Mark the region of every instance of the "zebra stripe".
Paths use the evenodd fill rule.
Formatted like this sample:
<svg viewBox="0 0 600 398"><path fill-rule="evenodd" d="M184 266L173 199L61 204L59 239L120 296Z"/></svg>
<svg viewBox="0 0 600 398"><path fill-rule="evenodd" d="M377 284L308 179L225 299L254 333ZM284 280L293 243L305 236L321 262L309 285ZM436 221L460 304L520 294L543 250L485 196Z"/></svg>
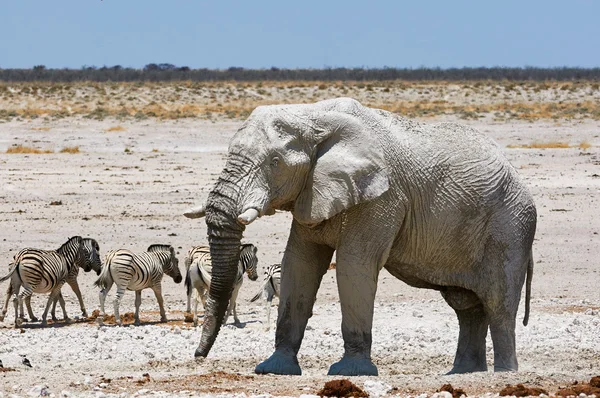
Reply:
<svg viewBox="0 0 600 398"><path fill-rule="evenodd" d="M176 283L180 283L182 279L174 249L171 245L151 245L146 252L136 254L127 249L113 250L108 252L105 256L105 264L95 285L101 288L99 296L100 302L100 315L98 319L101 324L105 314L104 304L108 293L113 283L117 285L117 292L114 304L114 313L116 324L122 325L119 310L121 300L126 290L132 290L136 292L135 309L135 324L140 325L139 308L141 304L141 291L146 288L151 288L154 292L160 308L161 322L167 321L163 303L161 282L164 274L171 276Z"/></svg>
<svg viewBox="0 0 600 398"><path fill-rule="evenodd" d="M191 299L195 290L196 294L194 302L193 318L194 326L198 324L197 312L198 300L199 298L205 308L206 295L210 288L212 271L212 263L210 254L210 250L208 246L194 246L188 252L185 262L187 269L186 275L187 313L192 312L190 307ZM225 323L233 311L233 314L235 323L239 323L239 318L237 317L236 302L239 291L243 282L243 276L245 272L252 281L258 279L257 270L258 259L256 255L258 249L252 244L243 244L241 247L238 269L226 316L224 321Z"/></svg>
<svg viewBox="0 0 600 398"><path fill-rule="evenodd" d="M250 299L250 303L257 300L263 295L266 299L267 325L267 330L270 330L270 317L271 303L274 296L279 297L280 293L281 273L281 264L277 263L278 264L271 264L265 272L262 288L257 292L255 296Z"/></svg>
<svg viewBox="0 0 600 398"><path fill-rule="evenodd" d="M80 267L89 270L92 266L90 258L94 257L93 253L86 253L86 246L82 237L77 236L71 238L56 250L44 250L29 248L23 249L14 256L8 275L0 279L1 282L11 278L11 283L8 289L7 296L0 320L3 320L7 310L10 294L14 296L13 301L15 308L15 324L18 328L23 323L23 300L27 303L28 311L31 319L35 320L31 309L30 298L33 293L50 293L46 307L42 317L42 325L47 325L46 317L51 304L56 300L60 300L65 320L68 320L63 299L60 290L65 282L69 281L79 299L83 312L86 312L76 280ZM22 285L23 292L18 294ZM92 243L93 250L96 250ZM20 314L17 313L20 307Z"/></svg>

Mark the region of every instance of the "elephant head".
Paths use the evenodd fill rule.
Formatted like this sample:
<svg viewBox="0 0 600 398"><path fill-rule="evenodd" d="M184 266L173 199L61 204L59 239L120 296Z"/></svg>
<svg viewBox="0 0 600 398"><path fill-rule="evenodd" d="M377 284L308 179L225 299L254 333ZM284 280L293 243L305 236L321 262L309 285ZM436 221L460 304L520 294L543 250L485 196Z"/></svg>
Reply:
<svg viewBox="0 0 600 398"><path fill-rule="evenodd" d="M378 117L352 99L335 99L307 105L278 105L260 107L254 110L235 135L230 143L226 165L215 186L209 194L206 205L187 210L185 216L192 218L205 216L213 266L212 280L201 341L195 356L206 356L217 336L233 287L240 252L240 242L245 227L259 217L274 214L275 210L290 210L297 222L311 227L359 203L373 199L387 191L389 186L386 164L378 137L373 136L371 123L377 123Z"/></svg>

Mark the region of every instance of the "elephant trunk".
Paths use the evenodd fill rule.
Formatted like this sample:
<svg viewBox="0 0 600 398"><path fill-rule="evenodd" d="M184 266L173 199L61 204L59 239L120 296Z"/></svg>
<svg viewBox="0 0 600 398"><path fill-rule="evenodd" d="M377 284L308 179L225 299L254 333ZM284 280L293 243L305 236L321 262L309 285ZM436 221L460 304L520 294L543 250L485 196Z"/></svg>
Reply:
<svg viewBox="0 0 600 398"><path fill-rule="evenodd" d="M239 207L237 203L239 196L237 186L226 179L222 176L209 196L206 209L206 219L209 243L212 260L212 274L209 295L206 304L201 340L194 356L206 357L215 341L223 321L227 309L237 273L239 260L241 239L245 226L236 220Z"/></svg>

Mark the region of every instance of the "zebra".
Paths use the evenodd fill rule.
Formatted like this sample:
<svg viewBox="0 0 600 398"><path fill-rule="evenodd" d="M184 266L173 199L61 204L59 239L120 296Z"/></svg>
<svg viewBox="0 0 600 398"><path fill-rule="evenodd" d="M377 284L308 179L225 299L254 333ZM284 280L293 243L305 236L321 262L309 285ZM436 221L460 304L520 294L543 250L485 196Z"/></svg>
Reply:
<svg viewBox="0 0 600 398"><path fill-rule="evenodd" d="M94 270L98 276L101 271L101 263L99 255L100 248L98 243L95 239L89 238L84 238L83 243L86 260L86 264L83 268L85 273ZM78 299L83 318L87 318L88 316L77 280L79 272L79 267L74 267L70 273L66 281L76 295ZM65 303L61 292L54 300L51 311L52 320L56 322L57 320L55 312L56 310L56 304L60 301L64 319L68 321L69 319L65 311ZM37 322L38 318L34 316L31 305L31 296L27 296L24 301L29 315L30 321ZM13 287L10 283L7 290L7 300L4 308L6 309L8 305L8 300L13 291ZM20 311L23 315L23 310L21 307ZM19 252L15 257L19 256Z"/></svg>
<svg viewBox="0 0 600 398"><path fill-rule="evenodd" d="M263 295L266 299L267 323L267 330L269 330L271 325L270 322L270 317L271 303L274 296L279 297L280 293L281 273L281 264L279 263L270 265L265 272L262 288L257 292L255 296L250 299L250 303L257 300Z"/></svg>
<svg viewBox="0 0 600 398"><path fill-rule="evenodd" d="M65 282L69 283L79 299L81 309L85 314L85 309L79 288L76 279L80 267L88 273L93 267L100 268L99 260L96 248L100 249L92 238L87 245L81 236L74 236L56 250L44 250L28 248L20 250L13 258L8 274L0 279L0 283L11 278L11 283L8 289L6 301L0 317L0 321L4 320L7 310L9 298L12 294L15 311L15 327L21 327L23 320L23 302L26 302L29 315L32 320L37 320L32 311L30 303L30 298L33 293L51 293L42 316L42 325L46 326L47 322L46 318L51 304L58 300L61 305L65 321L69 320L66 312L64 300L61 294L61 289ZM21 286L25 289L20 295L19 293ZM85 251L91 248L91 252Z"/></svg>
<svg viewBox="0 0 600 398"><path fill-rule="evenodd" d="M141 291L146 288L151 288L154 292L160 308L161 322L167 321L162 294L161 282L164 274L171 276L175 283L180 283L182 279L174 249L171 245L155 244L148 247L147 251L137 254L126 249L112 250L105 255L104 267L95 285L101 288L99 295L100 305L100 314L98 320L101 325L105 316L105 303L106 297L114 282L117 286L117 291L114 303L114 313L116 324L122 325L119 312L120 302L126 290L132 290L136 292L135 305L135 318L134 322L136 326L140 324L139 309L141 302Z"/></svg>
<svg viewBox="0 0 600 398"><path fill-rule="evenodd" d="M206 305L206 295L210 288L212 268L209 246L194 246L189 250L185 260L187 270L185 284L187 294L188 312L190 312L190 300L193 292L196 291L196 296L194 301L193 320L194 326L198 325L197 307L199 298L202 302L204 308ZM258 278L257 271L257 267L258 259L256 255L257 251L257 247L252 244L243 244L241 248L237 274L226 315L223 323L225 323L233 311L234 323L239 324L240 322L237 316L236 305L237 296L243 282L243 274L246 272L250 280L254 281Z"/></svg>

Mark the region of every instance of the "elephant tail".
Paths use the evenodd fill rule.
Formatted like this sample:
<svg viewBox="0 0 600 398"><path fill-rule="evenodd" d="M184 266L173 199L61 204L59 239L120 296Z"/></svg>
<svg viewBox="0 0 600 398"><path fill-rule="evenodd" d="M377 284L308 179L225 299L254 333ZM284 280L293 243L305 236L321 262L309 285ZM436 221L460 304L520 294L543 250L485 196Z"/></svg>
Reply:
<svg viewBox="0 0 600 398"><path fill-rule="evenodd" d="M530 310L531 290L531 285L533 274L533 269L534 265L532 251L530 254L528 261L526 279L526 286L525 309L525 313L523 321L523 326L527 326L529 319Z"/></svg>

